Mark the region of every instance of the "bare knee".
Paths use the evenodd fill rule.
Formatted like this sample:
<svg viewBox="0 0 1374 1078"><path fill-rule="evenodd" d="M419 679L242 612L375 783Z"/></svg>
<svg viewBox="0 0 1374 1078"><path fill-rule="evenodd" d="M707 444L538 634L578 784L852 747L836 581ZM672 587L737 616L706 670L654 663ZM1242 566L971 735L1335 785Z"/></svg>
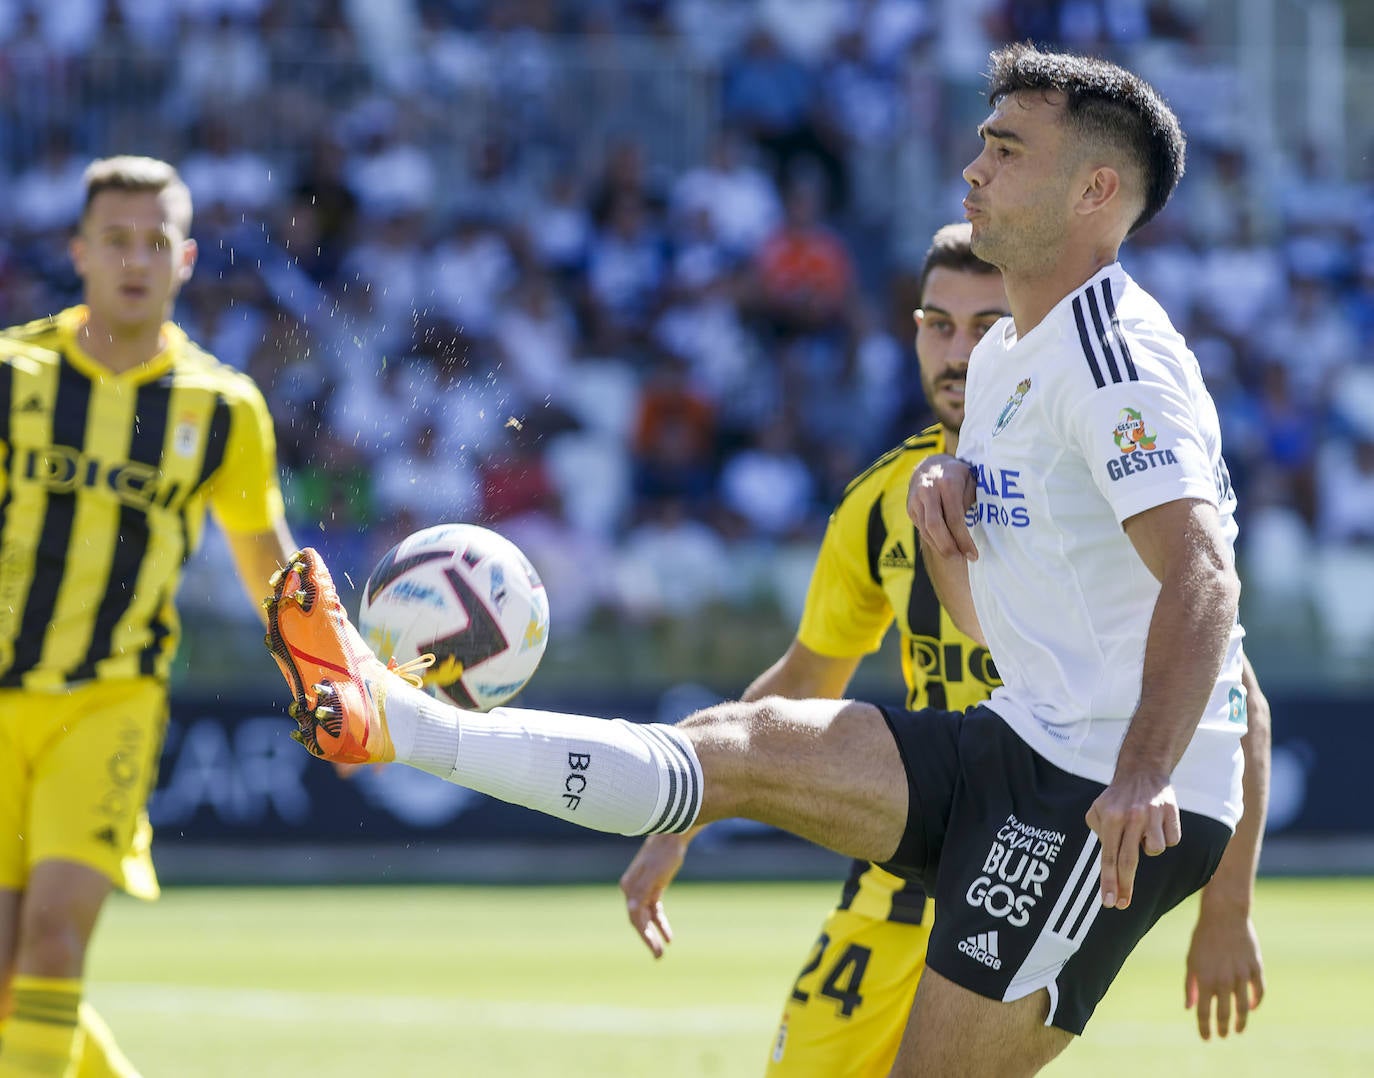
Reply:
<svg viewBox="0 0 1374 1078"><path fill-rule="evenodd" d="M783 828L843 854L874 860L886 860L897 847L908 819L909 795L903 762L881 712L870 704L826 699L800 700L773 696L750 702L731 702L703 710L679 724L698 756L704 777L700 823L738 815ZM857 785L855 775L861 773L866 781Z"/></svg>
<svg viewBox="0 0 1374 1078"><path fill-rule="evenodd" d="M723 769L730 758L761 753L791 754L822 736L828 728L839 722L849 704L845 701L829 700L802 700L773 695L750 701L726 701L695 712L677 725L689 738L697 752L723 756L720 765Z"/></svg>
<svg viewBox="0 0 1374 1078"><path fill-rule="evenodd" d="M700 710L681 720L677 727L686 733L698 750L720 748L730 752L745 751L752 744L777 734L789 701L779 696L770 696L752 701L725 701Z"/></svg>
<svg viewBox="0 0 1374 1078"><path fill-rule="evenodd" d="M694 713L678 723L678 729L687 736L702 766L706 780L702 807L697 820L703 822L743 815L745 805L741 795L764 767L763 760L757 752L779 728L775 704L778 698L770 697L757 701L728 701Z"/></svg>

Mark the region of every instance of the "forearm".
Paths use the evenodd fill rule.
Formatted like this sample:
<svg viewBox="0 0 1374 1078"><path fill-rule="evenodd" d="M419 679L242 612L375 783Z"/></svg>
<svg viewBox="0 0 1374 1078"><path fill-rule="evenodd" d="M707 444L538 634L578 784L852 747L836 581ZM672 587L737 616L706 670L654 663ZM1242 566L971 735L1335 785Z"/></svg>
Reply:
<svg viewBox="0 0 1374 1078"><path fill-rule="evenodd" d="M275 571L285 565L296 548L286 521L282 519L275 522L270 529L259 533L236 534L226 532L226 537L242 584L254 608L265 623L266 613L260 602L270 589L269 581Z"/></svg>
<svg viewBox="0 0 1374 1078"><path fill-rule="evenodd" d="M966 512L976 503L976 491L971 465L946 453L929 457L920 464L913 474L908 493L908 513L917 529L922 560L940 603L958 628L981 644L986 645L973 602L968 573L968 561L979 556L966 522Z"/></svg>
<svg viewBox="0 0 1374 1078"><path fill-rule="evenodd" d="M684 853L691 842L706 828L707 824L701 824L693 826L682 832L672 834L652 835L645 841L663 841L677 844Z"/></svg>
<svg viewBox="0 0 1374 1078"><path fill-rule="evenodd" d="M842 698L860 661L860 657L833 657L821 655L794 639L785 653L748 686L740 698L745 701L755 701L768 696L779 696L794 699L827 698L834 699Z"/></svg>
<svg viewBox="0 0 1374 1078"><path fill-rule="evenodd" d="M1248 658L1242 673L1247 695L1247 730L1242 739L1244 762L1243 790L1244 811L1235 832L1213 877L1201 894L1204 905L1248 911L1251 904L1267 814L1270 774L1271 726L1269 705L1259 687Z"/></svg>
<svg viewBox="0 0 1374 1078"><path fill-rule="evenodd" d="M1166 783L1193 735L1210 698L1223 661L1237 612L1240 585L1231 566L1209 558L1186 561L1178 574L1165 575L1152 616L1145 649L1141 696L1122 744L1117 763L1117 778L1129 774L1157 776Z"/></svg>
<svg viewBox="0 0 1374 1078"><path fill-rule="evenodd" d="M752 681L744 691L740 699L747 702L756 701L770 695L792 695L787 691L795 686L790 684L787 672L788 658L784 655Z"/></svg>
<svg viewBox="0 0 1374 1078"><path fill-rule="evenodd" d="M958 554L943 557L927 544L922 542L921 547L923 562L941 605L959 629L978 643L987 646L979 623L971 592L967 559Z"/></svg>

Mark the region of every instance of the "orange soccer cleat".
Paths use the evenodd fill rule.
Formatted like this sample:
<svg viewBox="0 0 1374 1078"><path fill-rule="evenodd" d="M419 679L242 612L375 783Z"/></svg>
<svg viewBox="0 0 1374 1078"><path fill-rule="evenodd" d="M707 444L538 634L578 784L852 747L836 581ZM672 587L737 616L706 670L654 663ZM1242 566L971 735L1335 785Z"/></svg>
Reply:
<svg viewBox="0 0 1374 1078"><path fill-rule="evenodd" d="M348 619L324 562L312 547L294 553L287 566L271 577L272 594L263 602L268 622L266 644L287 682L293 697L289 712L300 728L291 735L315 756L337 763L390 762L396 753L386 725L384 703L389 676L399 676L419 688L421 681L417 671L432 664L433 656L423 656L402 665L380 662Z"/></svg>

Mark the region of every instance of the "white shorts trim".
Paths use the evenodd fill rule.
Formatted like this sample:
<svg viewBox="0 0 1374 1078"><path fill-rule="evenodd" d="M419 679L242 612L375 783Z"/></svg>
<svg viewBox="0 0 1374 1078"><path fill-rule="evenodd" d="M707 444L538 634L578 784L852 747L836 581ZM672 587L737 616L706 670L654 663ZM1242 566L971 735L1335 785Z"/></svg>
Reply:
<svg viewBox="0 0 1374 1078"><path fill-rule="evenodd" d="M1097 835L1090 833L1080 851L1074 866L1051 912L1026 958L1008 984L1002 1000L1008 1002L1022 998L1037 990L1052 986L1064 965L1077 951L1091 928L1102 905L1094 900L1100 889L1100 859L1095 855L1100 847ZM1052 1018L1058 994L1053 991L1050 1013Z"/></svg>

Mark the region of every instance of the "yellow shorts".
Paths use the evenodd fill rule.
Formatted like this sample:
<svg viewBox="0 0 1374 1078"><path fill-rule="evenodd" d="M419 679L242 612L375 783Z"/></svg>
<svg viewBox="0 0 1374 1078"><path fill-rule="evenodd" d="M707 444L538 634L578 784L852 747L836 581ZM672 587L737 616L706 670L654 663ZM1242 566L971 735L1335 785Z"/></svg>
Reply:
<svg viewBox="0 0 1374 1078"><path fill-rule="evenodd" d="M51 859L83 863L106 875L115 885L142 899L157 898L159 889L150 854L152 831L145 808L154 783L167 722L167 687L153 678L89 683L60 694L0 689L0 888L22 890L34 865Z"/></svg>
<svg viewBox="0 0 1374 1078"><path fill-rule="evenodd" d="M928 938L933 919L933 903L927 901L922 924L899 923L840 908L831 912L789 996L771 1050L766 1075L770 1078L883 1078L888 1075L900 1045L919 978L924 969Z"/></svg>

